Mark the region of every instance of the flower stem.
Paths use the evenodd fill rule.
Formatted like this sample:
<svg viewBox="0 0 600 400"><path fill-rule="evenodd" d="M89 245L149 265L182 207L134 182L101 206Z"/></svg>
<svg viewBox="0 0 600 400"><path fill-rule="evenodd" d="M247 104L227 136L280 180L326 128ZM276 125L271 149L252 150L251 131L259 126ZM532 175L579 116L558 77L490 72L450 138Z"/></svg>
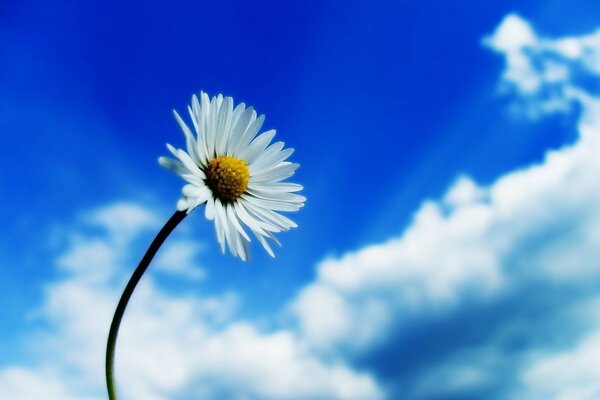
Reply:
<svg viewBox="0 0 600 400"><path fill-rule="evenodd" d="M114 379L114 358L116 341L121 321L128 303L138 283L158 250L165 240L175 228L187 215L185 211L176 211L173 215L167 222L152 242L146 253L132 275L120 299L114 314L111 325L107 342L105 372L108 395L110 400L117 400L117 396Z"/></svg>

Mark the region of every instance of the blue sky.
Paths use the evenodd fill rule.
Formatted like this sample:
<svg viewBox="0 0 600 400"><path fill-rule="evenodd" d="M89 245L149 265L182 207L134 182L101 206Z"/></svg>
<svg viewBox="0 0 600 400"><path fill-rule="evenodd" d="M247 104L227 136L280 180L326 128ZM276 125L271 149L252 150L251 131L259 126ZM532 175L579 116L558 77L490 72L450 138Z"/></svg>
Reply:
<svg viewBox="0 0 600 400"><path fill-rule="evenodd" d="M103 342L121 287L155 233L173 212L182 182L156 165L167 141L183 147L184 140L170 110L184 110L194 92L225 93L267 115L264 129L277 128L278 138L297 150L292 158L303 165L293 179L304 185L308 205L293 217L300 227L280 236L283 246L272 260L254 244L252 261L246 264L219 252L211 224L194 212L171 237L135 297L123 329L117 360L120 388L128 397L152 399L206 398L309 399L599 398L600 371L593 361L600 345L599 278L600 218L597 153L600 122L596 120L600 67L600 5L560 1L450 2L328 2L114 3L14 1L0 7L0 131L5 144L0 149L0 216L5 226L0 235L0 383L7 388L0 399L96 399L103 398Z"/></svg>

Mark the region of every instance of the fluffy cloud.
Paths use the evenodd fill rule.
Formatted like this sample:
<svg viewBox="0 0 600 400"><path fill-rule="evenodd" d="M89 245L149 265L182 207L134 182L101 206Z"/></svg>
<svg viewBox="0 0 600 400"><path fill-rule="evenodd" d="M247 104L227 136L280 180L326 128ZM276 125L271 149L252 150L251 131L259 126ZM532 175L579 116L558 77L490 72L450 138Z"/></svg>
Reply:
<svg viewBox="0 0 600 400"><path fill-rule="evenodd" d="M572 94L573 84L584 78L600 74L600 29L591 34L577 37L567 37L555 39L546 38L538 35L526 20L515 14L506 16L494 33L483 40L484 45L505 57L506 67L502 75L501 87L502 91L516 91L521 97L514 110L518 112L524 112L531 117L538 117L546 113L568 111L573 101Z"/></svg>
<svg viewBox="0 0 600 400"><path fill-rule="evenodd" d="M106 230L109 235L108 238L115 242L128 242L137 235L144 229L154 229L160 226L160 222L153 212L134 203L126 202L119 202L107 207L98 209L89 214L84 217L90 224L102 227Z"/></svg>
<svg viewBox="0 0 600 400"><path fill-rule="evenodd" d="M35 400L43 398L56 399L64 399L69 398L59 378L51 372L47 371L41 371L33 372L28 369L16 368L6 368L0 372L0 385L2 388L2 393L0 398L6 399Z"/></svg>
<svg viewBox="0 0 600 400"><path fill-rule="evenodd" d="M579 399L595 399L600 397L600 365L598 361L600 357L600 329L583 339L572 348L558 353L546 355L526 369L522 376L528 398Z"/></svg>
<svg viewBox="0 0 600 400"><path fill-rule="evenodd" d="M342 362L322 360L300 343L294 332L284 330L264 332L253 324L236 318L237 295L229 292L215 298L195 296L174 296L163 291L149 275L142 281L131 303L120 333L116 364L119 387L125 397L150 400L202 398L311 399L339 398L344 399L376 399L382 397L380 389L372 376L357 371ZM37 313L47 327L32 335L33 351L39 358L37 364L28 368L15 365L0 369L1 399L104 399L103 365L105 340L114 307L125 278L121 266L131 264L130 246L138 236L156 228L154 212L139 205L118 203L83 215L84 224L71 236L68 250L57 258L57 266L68 276L47 286L44 304ZM192 266L196 250L191 250L191 240L179 237L169 242L157 260L157 266L165 272L201 278L201 271Z"/></svg>
<svg viewBox="0 0 600 400"><path fill-rule="evenodd" d="M381 245L375 245L337 259L326 260L318 267L318 280L305 288L292 307L298 317L304 335L319 348L339 345L353 348L370 347L381 338L381 334L389 331L390 324L404 317L416 316L429 310L457 307L469 297L485 298L501 289L504 280L496 255L499 244L490 240L490 226L493 222L492 212L486 204L466 202L456 208L445 209L447 204L428 202L418 212L413 223L402 237ZM331 315L324 315L319 308L331 309ZM458 185L473 185L464 181Z"/></svg>
<svg viewBox="0 0 600 400"><path fill-rule="evenodd" d="M600 148L600 121L596 121L595 103L588 103L581 122L581 131L595 131L572 146L548 153L543 163L505 175L489 187L479 187L466 178L459 179L441 202L426 202L416 214L413 222L400 238L384 244L371 246L338 259L325 260L319 267L317 281L305 288L293 305L304 333L317 347L346 346L367 346L378 339L393 319L397 322L416 314L455 308L478 299L482 301L535 280L561 282L577 282L598 276L600 270L600 228L600 166L596 160ZM333 311L330 316L317 312L324 307Z"/></svg>
<svg viewBox="0 0 600 400"><path fill-rule="evenodd" d="M494 34L484 40L487 46L505 56L506 64L501 83L537 116L570 109L570 104L579 104L581 111L578 125L579 137L576 143L548 152L541 163L508 173L489 186L480 186L467 177L459 178L440 201L426 201L401 237L321 262L316 281L305 287L290 306L303 336L312 347L325 354L351 355L354 359L372 358L373 368L382 363L390 364L382 374L391 376L390 384L397 384L397 393L412 398L427 398L444 395L484 397L486 392L498 394L517 384L525 385L519 396L526 396L528 385L535 386L536 393L571 393L571 398L593 398L600 376L598 368L586 368L590 361L589 350L596 339L584 339L582 344L530 367L523 379L517 372L534 350L551 352L557 349L547 349L545 341L560 341L560 335L545 334L526 351L499 351L513 341L530 341L531 329L546 327L560 329L551 320L551 313L535 310L542 304L549 304L558 311L591 292L600 276L600 173L600 100L586 92L574 77L582 73L599 74L600 32L581 37L553 40L539 37L525 20L514 14L504 19ZM410 372L380 353L391 350L418 360ZM570 361L587 372L570 374L550 383L548 379ZM421 348L412 353L410 340L436 348L433 354ZM564 328L562 333L572 340L585 332ZM526 327L523 323L523 313L536 315ZM446 346L437 346L436 334ZM419 340L423 335L432 337L430 341ZM498 371L507 371L500 381ZM516 304L523 309L510 311Z"/></svg>
<svg viewBox="0 0 600 400"><path fill-rule="evenodd" d="M165 244L158 255L154 264L154 269L168 274L180 276L195 281L204 279L205 271L195 263L195 259L202 247L200 243L196 240L179 240L177 241L171 241Z"/></svg>

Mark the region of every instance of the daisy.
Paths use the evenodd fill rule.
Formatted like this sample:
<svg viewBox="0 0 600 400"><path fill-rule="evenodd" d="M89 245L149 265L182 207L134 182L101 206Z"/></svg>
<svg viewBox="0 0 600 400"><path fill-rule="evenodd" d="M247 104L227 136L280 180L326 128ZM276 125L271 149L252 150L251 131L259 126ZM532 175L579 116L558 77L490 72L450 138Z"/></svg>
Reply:
<svg viewBox="0 0 600 400"><path fill-rule="evenodd" d="M250 236L247 229L255 236L269 254L275 257L268 240L280 245L274 234L297 226L293 221L279 213L279 211L296 211L304 205L305 197L294 193L304 189L300 184L282 182L293 175L299 164L286 161L293 152L292 148L284 149L284 142L271 143L275 135L275 130L269 130L257 136L264 121L264 115L257 116L253 108L241 103L234 108L233 98L219 95L210 99L206 93L200 92L200 100L195 94L188 109L195 134L175 110L174 115L185 136L187 151L166 145L175 158L159 157L160 165L176 173L188 183L183 186L181 199L177 202L177 209L189 213L201 204L205 204L205 218L214 221L217 239L224 254L226 245L234 256L239 256L243 261L248 260Z"/></svg>

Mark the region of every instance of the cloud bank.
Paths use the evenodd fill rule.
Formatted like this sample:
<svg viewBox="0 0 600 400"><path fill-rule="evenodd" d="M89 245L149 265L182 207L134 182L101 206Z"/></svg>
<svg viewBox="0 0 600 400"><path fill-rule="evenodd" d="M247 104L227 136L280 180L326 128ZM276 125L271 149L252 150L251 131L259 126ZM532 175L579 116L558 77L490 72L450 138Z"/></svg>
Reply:
<svg viewBox="0 0 600 400"><path fill-rule="evenodd" d="M367 399L382 397L374 380L367 374L357 372L340 362L325 362L300 344L293 332L279 331L264 333L250 322L235 318L237 297L230 292L216 298L194 296L180 297L164 292L151 277L146 277L138 289L122 326L116 360L119 387L125 398L146 399L231 398L315 399L326 398ZM82 231L76 231L66 252L57 257L57 267L67 274L65 278L48 285L44 304L37 314L52 328L36 333L35 338L39 361L35 367L10 366L0 370L1 399L100 399L105 398L103 384L103 354L107 332L114 307L125 278L123 274L132 257L127 250L139 235L156 229L155 213L137 204L117 203L82 216ZM178 266L167 269L168 274L178 273L187 278L196 278L199 270L192 268L195 251L189 251L190 238L169 242L156 261L160 271L172 262ZM95 233L81 233L91 227Z"/></svg>

